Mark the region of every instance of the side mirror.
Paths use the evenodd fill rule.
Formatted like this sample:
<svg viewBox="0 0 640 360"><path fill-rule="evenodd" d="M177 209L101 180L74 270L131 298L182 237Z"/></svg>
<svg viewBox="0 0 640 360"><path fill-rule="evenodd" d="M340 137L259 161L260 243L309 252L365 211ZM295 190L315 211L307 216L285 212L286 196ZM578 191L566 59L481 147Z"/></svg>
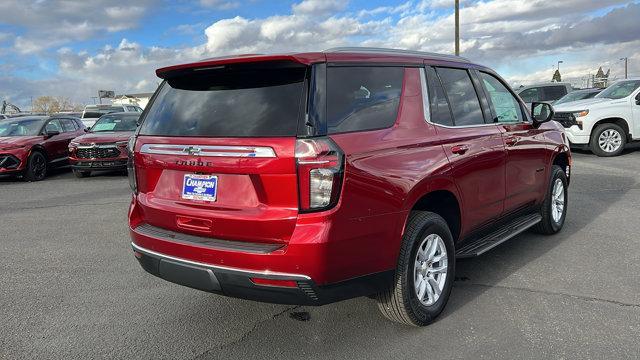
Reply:
<svg viewBox="0 0 640 360"><path fill-rule="evenodd" d="M553 108L550 103L537 102L533 102L531 106L531 112L533 116L533 121L534 127L538 127L541 124L549 121L553 118L554 112Z"/></svg>
<svg viewBox="0 0 640 360"><path fill-rule="evenodd" d="M635 101L636 99L636 105L640 105L640 94L639 92L636 96Z"/></svg>
<svg viewBox="0 0 640 360"><path fill-rule="evenodd" d="M57 130L46 130L46 136L49 138L60 134L61 133Z"/></svg>

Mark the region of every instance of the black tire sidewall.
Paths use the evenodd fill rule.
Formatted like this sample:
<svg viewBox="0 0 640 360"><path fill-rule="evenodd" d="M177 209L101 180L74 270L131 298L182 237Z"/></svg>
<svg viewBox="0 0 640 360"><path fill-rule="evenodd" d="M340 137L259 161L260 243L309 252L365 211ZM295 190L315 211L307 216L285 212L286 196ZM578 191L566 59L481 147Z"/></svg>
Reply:
<svg viewBox="0 0 640 360"><path fill-rule="evenodd" d="M46 177L47 173L47 161L45 156L39 151L33 151L29 156L27 163L27 167L25 171L25 177L27 181L38 181L42 180ZM32 167L33 162L36 157L42 157L45 164L45 167L43 176L39 178L36 178L34 173Z"/></svg>
<svg viewBox="0 0 640 360"><path fill-rule="evenodd" d="M606 123L597 126L593 132L591 140L591 148L592 152L598 156L603 157L609 157L616 156L622 153L625 147L626 143L626 135L623 129L619 125L611 123ZM621 145L617 151L611 152L607 152L601 149L599 145L599 138L601 134L605 131L610 129L614 130L620 133L622 141Z"/></svg>
<svg viewBox="0 0 640 360"><path fill-rule="evenodd" d="M409 253L409 258L405 259L404 275L406 287L404 292L413 313L421 323L429 323L442 312L448 300L453 285L455 273L455 250L451 233L447 227L443 227L444 220L442 220L443 224L433 221L425 222L420 232L413 236L411 250ZM418 248L424 238L431 234L436 234L440 236L445 244L448 257L448 263L447 278L441 295L434 305L430 306L426 306L419 301L415 293L413 272L414 262Z"/></svg>
<svg viewBox="0 0 640 360"><path fill-rule="evenodd" d="M568 190L566 174L564 172L559 166L553 166L552 171L551 183L550 184L547 195L548 199L545 205L548 207L548 220L554 232L561 230L566 220L568 205ZM561 179L564 189L564 204L563 213L559 222L554 222L551 209L553 197L553 191L554 185L557 179Z"/></svg>

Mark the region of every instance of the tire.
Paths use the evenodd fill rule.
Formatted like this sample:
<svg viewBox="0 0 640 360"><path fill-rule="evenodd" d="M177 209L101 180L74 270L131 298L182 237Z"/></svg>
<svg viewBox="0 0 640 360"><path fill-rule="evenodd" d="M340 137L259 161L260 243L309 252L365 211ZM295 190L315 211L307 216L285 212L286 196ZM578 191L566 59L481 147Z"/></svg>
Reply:
<svg viewBox="0 0 640 360"><path fill-rule="evenodd" d="M28 158L26 168L24 174L24 179L29 182L38 181L42 180L46 177L47 173L47 161L45 155L41 152L36 150L31 153Z"/></svg>
<svg viewBox="0 0 640 360"><path fill-rule="evenodd" d="M590 142L591 151L598 156L603 157L619 156L625 148L627 135L623 129L619 125L611 123L605 123L599 125L593 130Z"/></svg>
<svg viewBox="0 0 640 360"><path fill-rule="evenodd" d="M91 175L91 171L87 171L73 170L74 175L78 178L85 178L90 176Z"/></svg>
<svg viewBox="0 0 640 360"><path fill-rule="evenodd" d="M423 211L415 211L410 214L404 237L403 236L394 282L388 290L378 294L377 298L379 308L383 315L392 321L414 326L424 326L432 323L443 310L449 298L455 275L455 250L452 236L446 221L437 214ZM415 286L416 279L421 278L426 271L443 267L443 264L446 269L445 277L442 273L431 274L431 279L437 284L427 285L432 281L424 282L423 301L418 298L419 293ZM440 256L445 253L446 257L437 261L422 261L423 267L419 268L415 265L419 263L418 248L421 248L422 259L428 259ZM430 240L439 244L432 257L428 257ZM433 298L436 286L440 287L441 293L437 298Z"/></svg>
<svg viewBox="0 0 640 360"><path fill-rule="evenodd" d="M551 179L540 212L542 219L534 228L535 231L542 234L549 235L559 232L562 228L566 219L568 203L567 178L565 173L561 167L553 164L551 171ZM554 201L554 195L558 190L555 186L561 186L562 194L562 211L554 213L554 209L557 209L558 204L557 197ZM557 185L559 181L560 185Z"/></svg>

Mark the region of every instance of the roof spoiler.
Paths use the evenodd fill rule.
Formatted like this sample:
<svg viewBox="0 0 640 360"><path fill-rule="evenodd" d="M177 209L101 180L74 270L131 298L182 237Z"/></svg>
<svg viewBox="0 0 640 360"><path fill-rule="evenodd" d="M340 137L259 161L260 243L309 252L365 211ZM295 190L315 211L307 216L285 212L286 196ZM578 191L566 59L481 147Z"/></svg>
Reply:
<svg viewBox="0 0 640 360"><path fill-rule="evenodd" d="M250 54L238 55L230 57L221 57L206 59L200 61L161 68L156 70L156 74L159 78L168 79L178 76L195 72L220 68L233 64L244 64L270 62L292 62L304 65L326 61L325 55L321 53L306 53L308 54L284 55L272 55Z"/></svg>

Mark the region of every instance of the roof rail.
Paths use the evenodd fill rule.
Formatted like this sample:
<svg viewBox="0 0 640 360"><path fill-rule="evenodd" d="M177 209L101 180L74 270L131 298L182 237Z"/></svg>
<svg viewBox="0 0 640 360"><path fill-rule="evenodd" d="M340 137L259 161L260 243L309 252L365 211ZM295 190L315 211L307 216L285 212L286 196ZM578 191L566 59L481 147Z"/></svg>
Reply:
<svg viewBox="0 0 640 360"><path fill-rule="evenodd" d="M379 53L412 55L433 58L435 59L452 60L464 62L470 62L470 60L466 58L454 55L442 54L430 52L417 51L413 50L395 49L386 48L366 47L336 47L325 50L324 52L343 52L366 53Z"/></svg>

